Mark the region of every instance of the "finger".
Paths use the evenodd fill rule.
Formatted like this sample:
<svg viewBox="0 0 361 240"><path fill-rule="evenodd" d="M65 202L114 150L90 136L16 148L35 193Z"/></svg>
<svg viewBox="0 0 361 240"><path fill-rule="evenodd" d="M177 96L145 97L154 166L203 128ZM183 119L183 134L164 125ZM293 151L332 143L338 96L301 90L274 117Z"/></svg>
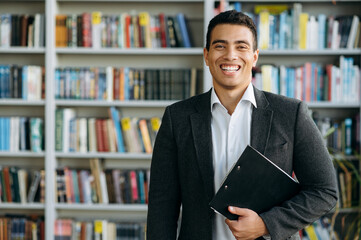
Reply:
<svg viewBox="0 0 361 240"><path fill-rule="evenodd" d="M237 224L236 226L237 221L229 220L230 219L225 219L225 222L228 227L232 232L235 231Z"/></svg>
<svg viewBox="0 0 361 240"><path fill-rule="evenodd" d="M235 214L239 216L244 216L249 215L251 210L246 208L240 208L232 206L229 206L228 209L230 213Z"/></svg>

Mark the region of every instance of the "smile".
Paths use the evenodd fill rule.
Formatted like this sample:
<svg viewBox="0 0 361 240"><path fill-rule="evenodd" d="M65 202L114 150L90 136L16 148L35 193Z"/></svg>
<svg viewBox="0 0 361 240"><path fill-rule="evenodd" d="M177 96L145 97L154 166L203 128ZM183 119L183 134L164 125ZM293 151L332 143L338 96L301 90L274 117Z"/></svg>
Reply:
<svg viewBox="0 0 361 240"><path fill-rule="evenodd" d="M235 72L239 70L240 68L240 66L238 65L227 65L224 64L220 65L220 66L223 71L231 72Z"/></svg>

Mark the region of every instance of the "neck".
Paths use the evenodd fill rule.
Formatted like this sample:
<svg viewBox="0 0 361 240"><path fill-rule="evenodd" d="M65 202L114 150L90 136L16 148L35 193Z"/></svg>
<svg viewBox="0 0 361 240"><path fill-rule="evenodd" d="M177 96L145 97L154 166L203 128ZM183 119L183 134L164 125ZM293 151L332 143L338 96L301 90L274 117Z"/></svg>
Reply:
<svg viewBox="0 0 361 240"><path fill-rule="evenodd" d="M222 104L227 110L229 115L232 115L237 105L242 98L248 86L248 83L247 85L241 88L233 89L226 89L219 87L215 85L214 88L216 94Z"/></svg>

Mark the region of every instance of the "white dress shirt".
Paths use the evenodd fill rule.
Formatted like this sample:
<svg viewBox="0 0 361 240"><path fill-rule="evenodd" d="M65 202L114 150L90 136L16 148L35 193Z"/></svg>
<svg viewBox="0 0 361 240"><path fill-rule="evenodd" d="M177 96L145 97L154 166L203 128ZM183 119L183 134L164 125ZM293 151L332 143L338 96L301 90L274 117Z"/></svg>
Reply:
<svg viewBox="0 0 361 240"><path fill-rule="evenodd" d="M213 159L214 174L215 192L217 192L223 181L227 173L238 159L248 144L250 144L250 136L252 112L252 105L257 108L252 84L249 84L242 98L237 105L232 115L229 115L227 110L221 103L214 90L212 88L211 99L211 112L212 116L211 127L212 131ZM215 224L213 228L213 239L221 240L226 239L234 239L234 236L225 223L225 217L220 214L216 214L215 219Z"/></svg>

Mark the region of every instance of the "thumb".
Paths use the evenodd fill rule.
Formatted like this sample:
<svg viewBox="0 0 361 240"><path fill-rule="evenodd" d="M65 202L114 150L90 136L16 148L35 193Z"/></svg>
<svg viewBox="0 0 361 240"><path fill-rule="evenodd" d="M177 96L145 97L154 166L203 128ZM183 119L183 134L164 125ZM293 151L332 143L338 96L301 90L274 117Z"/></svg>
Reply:
<svg viewBox="0 0 361 240"><path fill-rule="evenodd" d="M245 208L240 208L232 206L229 206L228 209L230 213L235 214L239 216L243 216L248 215L249 211L249 209Z"/></svg>

